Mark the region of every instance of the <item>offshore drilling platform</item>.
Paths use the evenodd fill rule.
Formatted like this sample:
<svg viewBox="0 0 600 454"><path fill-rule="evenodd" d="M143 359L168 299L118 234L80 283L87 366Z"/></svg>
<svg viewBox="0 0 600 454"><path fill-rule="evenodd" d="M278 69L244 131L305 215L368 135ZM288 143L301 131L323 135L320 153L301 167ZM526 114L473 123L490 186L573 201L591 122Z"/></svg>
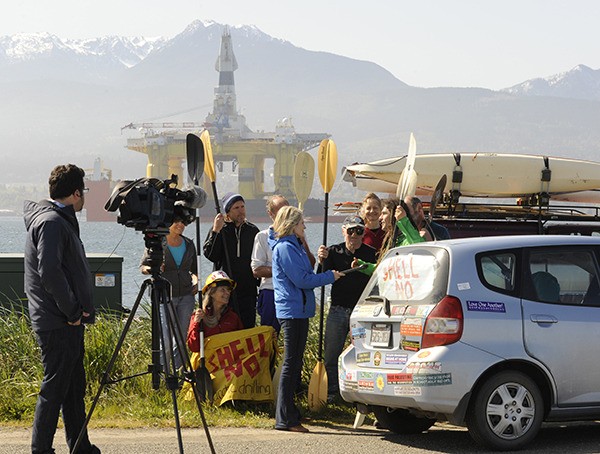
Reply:
<svg viewBox="0 0 600 454"><path fill-rule="evenodd" d="M139 129L143 137L128 139L127 148L148 155L147 176L164 179L176 173L180 182L184 182L183 164L186 158L186 135L191 132L199 133L206 128L211 136L214 161L218 170L223 171L223 162L230 162L233 173L237 170L238 188L230 187L227 191L238 191L244 198L251 214L260 204L260 214L264 213L264 200L267 195L279 193L285 196L291 201L295 200L292 178L295 157L301 151L306 151L317 147L323 139L331 136L325 133L296 133L291 119L285 118L277 122L274 132L254 132L247 126L245 116L237 112L234 73L238 66L233 50L230 31L226 27L221 38L220 51L214 67L219 74L219 84L214 90L213 110L207 116L203 123L188 122L178 123L132 123L121 128ZM265 190L265 161L272 162L273 190ZM210 183L205 176L205 189L209 188ZM312 211L310 202L306 207L307 211Z"/></svg>

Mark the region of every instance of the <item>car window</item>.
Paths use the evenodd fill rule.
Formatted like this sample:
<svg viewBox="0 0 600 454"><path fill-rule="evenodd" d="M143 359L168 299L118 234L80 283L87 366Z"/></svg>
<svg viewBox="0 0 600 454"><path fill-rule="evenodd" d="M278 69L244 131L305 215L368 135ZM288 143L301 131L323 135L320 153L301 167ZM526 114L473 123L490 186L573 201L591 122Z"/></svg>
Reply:
<svg viewBox="0 0 600 454"><path fill-rule="evenodd" d="M403 301L415 304L422 303L437 303L446 293L448 278L448 254L443 248L427 247L416 248L404 247L390 251L378 265L365 290L367 296L382 296L391 301Z"/></svg>
<svg viewBox="0 0 600 454"><path fill-rule="evenodd" d="M516 282L516 264L517 262L515 253L511 252L499 251L478 255L477 259L479 272L484 285L498 291L505 293L511 293L515 288Z"/></svg>
<svg viewBox="0 0 600 454"><path fill-rule="evenodd" d="M600 287L598 283L598 274L593 252L589 250L577 249L552 248L543 250L531 250L525 269L530 281L525 287L529 288L529 294L524 296L536 301L559 304L580 304L600 306Z"/></svg>

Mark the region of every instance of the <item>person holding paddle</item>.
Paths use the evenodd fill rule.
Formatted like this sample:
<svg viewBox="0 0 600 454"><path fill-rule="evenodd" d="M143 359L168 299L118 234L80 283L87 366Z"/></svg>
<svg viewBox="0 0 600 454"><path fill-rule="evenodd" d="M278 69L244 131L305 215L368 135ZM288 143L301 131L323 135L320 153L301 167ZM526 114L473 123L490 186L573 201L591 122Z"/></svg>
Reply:
<svg viewBox="0 0 600 454"><path fill-rule="evenodd" d="M387 252L391 248L426 241L421 235L405 211L396 199L384 199L382 213L380 217L382 228L386 230L386 235L384 244L379 254L379 261ZM356 257L352 262L352 268L363 266L365 267L359 271L369 276L372 275L378 263L364 261ZM393 228L395 223L397 229Z"/></svg>
<svg viewBox="0 0 600 454"><path fill-rule="evenodd" d="M241 321L237 314L228 305L231 294L236 284L224 271L215 271L208 276L202 291L202 307L197 309L192 316L189 325L187 337L187 345L192 352L200 352L200 330L203 329L206 337L217 334L244 329Z"/></svg>
<svg viewBox="0 0 600 454"><path fill-rule="evenodd" d="M251 267L251 258L255 235L260 231L256 226L246 220L245 202L241 194L228 193L223 197L222 204L226 216L220 213L215 216L212 228L209 232L203 247L204 256L214 264L214 270L225 270L237 284L235 294L231 296L236 309L245 328L253 328L256 323L256 309L257 281L253 274Z"/></svg>
<svg viewBox="0 0 600 454"><path fill-rule="evenodd" d="M426 219L423 208L423 204L419 198L412 196L407 196L404 200L409 209L409 213L415 224L427 241L434 240L441 240L450 239L450 235L447 228L440 224L432 221L428 222Z"/></svg>
<svg viewBox="0 0 600 454"><path fill-rule="evenodd" d="M349 330L350 316L362 292L369 281L369 277L360 273L354 273L353 275L345 276L334 283L331 289L331 304L326 321L324 359L327 376L327 403L333 403L339 396L338 367L338 357L342 353ZM322 269L349 269L354 258L359 258L366 262L376 262L376 250L363 242L366 230L365 223L360 216L349 216L343 221L342 228L344 242L328 247L320 246L318 252L319 263Z"/></svg>
<svg viewBox="0 0 600 454"><path fill-rule="evenodd" d="M269 234L269 244L273 251L272 268L276 315L282 328L284 340L284 355L277 399L275 429L303 433L309 432L301 423L301 414L294 402L294 392L301 376L301 366L308 335L309 319L315 315L316 306L313 288L331 284L344 275L341 272L330 270L315 275L302 241L305 235L305 227L302 213L297 207L285 206L279 210Z"/></svg>

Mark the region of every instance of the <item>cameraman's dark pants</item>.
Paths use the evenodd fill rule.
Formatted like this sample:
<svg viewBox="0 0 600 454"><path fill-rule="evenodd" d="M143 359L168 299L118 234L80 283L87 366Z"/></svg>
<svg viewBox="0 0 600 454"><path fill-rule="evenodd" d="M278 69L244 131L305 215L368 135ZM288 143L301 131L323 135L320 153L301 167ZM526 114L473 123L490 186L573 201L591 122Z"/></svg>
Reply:
<svg viewBox="0 0 600 454"><path fill-rule="evenodd" d="M67 444L70 451L75 444L86 417L84 399L86 383L83 361L84 351L84 326L66 326L59 329L35 333L41 352L41 357L44 369L44 375L35 410L32 437L32 453L53 453L52 445L57 426L59 413L62 409L62 414L66 435ZM78 451L80 454L92 452L92 447L86 433Z"/></svg>

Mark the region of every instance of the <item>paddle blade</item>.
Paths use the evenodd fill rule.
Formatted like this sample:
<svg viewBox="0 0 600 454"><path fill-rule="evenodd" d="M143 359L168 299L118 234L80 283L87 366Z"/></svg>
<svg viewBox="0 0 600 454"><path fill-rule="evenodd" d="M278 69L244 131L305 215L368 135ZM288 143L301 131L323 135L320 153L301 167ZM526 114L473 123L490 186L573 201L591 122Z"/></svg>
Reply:
<svg viewBox="0 0 600 454"><path fill-rule="evenodd" d="M429 220L431 221L435 213L437 206L442 199L445 188L447 181L447 177L444 173L437 184L433 194L431 198L429 213Z"/></svg>
<svg viewBox="0 0 600 454"><path fill-rule="evenodd" d="M396 191L397 197L402 200L409 195L414 195L416 191L417 177L414 167L416 156L416 140L412 132L410 136L408 154L406 158L405 166L400 177Z"/></svg>
<svg viewBox="0 0 600 454"><path fill-rule="evenodd" d="M299 152L296 157L293 176L293 185L295 194L299 204L299 208L301 208L308 198L312 189L314 179L315 165L314 160L310 154L306 152Z"/></svg>
<svg viewBox="0 0 600 454"><path fill-rule="evenodd" d="M402 179L405 174L406 169L401 173L401 178L402 184L398 183L396 195L399 200L404 200L405 197L410 196L414 196L416 192L417 184L417 178L418 176L414 169L410 169L406 174L407 176L403 182Z"/></svg>
<svg viewBox="0 0 600 454"><path fill-rule="evenodd" d="M189 133L186 137L186 153L188 174L191 180L196 184L202 175L204 166L204 148L201 139L194 134Z"/></svg>
<svg viewBox="0 0 600 454"><path fill-rule="evenodd" d="M318 157L318 171L321 184L325 193L330 193L336 178L337 160L337 148L332 139L324 139L319 146Z"/></svg>
<svg viewBox="0 0 600 454"><path fill-rule="evenodd" d="M322 361L318 361L315 366L309 383L308 394L307 396L309 409L312 411L320 411L325 405L327 401L327 391L328 385L326 372L324 364Z"/></svg>
<svg viewBox="0 0 600 454"><path fill-rule="evenodd" d="M204 150L205 161L204 162L204 171L209 178L211 182L215 182L216 178L215 167L210 136L208 130L204 130L201 134L200 138L202 142Z"/></svg>

